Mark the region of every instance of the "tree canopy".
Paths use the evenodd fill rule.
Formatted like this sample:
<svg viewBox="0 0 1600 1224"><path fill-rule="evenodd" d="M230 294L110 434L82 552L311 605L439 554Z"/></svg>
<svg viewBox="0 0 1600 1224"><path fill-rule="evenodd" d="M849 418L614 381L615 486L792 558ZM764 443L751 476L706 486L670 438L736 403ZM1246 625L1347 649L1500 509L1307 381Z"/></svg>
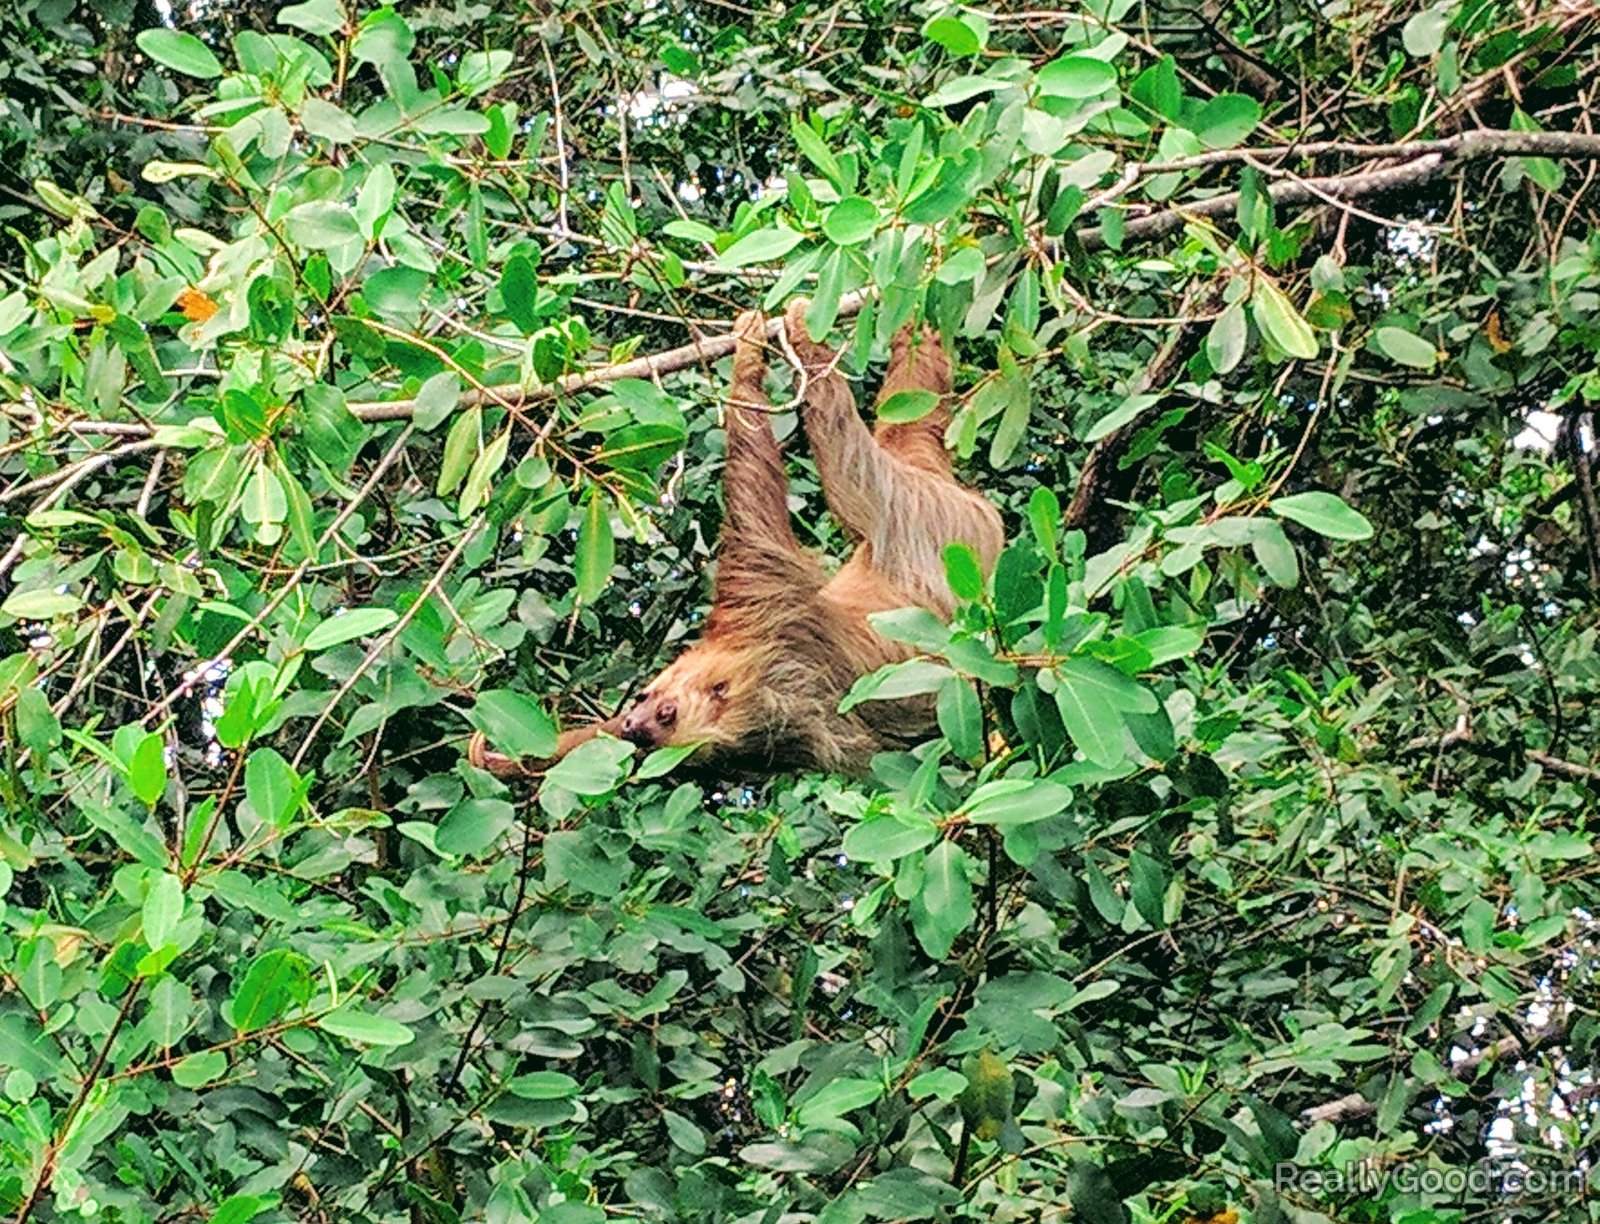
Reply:
<svg viewBox="0 0 1600 1224"><path fill-rule="evenodd" d="M730 1221L1081 1220L1091 1224L1598 1220L1600 678L1594 400L1600 397L1600 136L1592 132L1600 4L1093 1L1057 8L879 0L400 4L18 0L0 22L0 1036L0 1210L15 1220ZM861 679L848 702L936 694L940 737L876 759L871 778L685 776L679 749L644 755L598 737L532 784L503 784L466 761L467 734L537 757L563 725L613 713L702 623L720 518L721 398L734 314L801 296L853 376L871 377L903 322L928 319L958 357L952 446L964 477L1003 507L1010 542L991 576L958 550L946 558L957 616L898 611L875 622L918 657ZM790 404L780 413L801 539L842 556Z"/></svg>

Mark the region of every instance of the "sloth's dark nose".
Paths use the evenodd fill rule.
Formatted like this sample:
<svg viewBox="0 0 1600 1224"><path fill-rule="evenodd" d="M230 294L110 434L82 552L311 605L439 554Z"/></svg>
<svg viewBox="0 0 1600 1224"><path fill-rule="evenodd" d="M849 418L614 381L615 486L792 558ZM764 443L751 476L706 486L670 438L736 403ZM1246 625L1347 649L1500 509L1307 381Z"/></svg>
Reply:
<svg viewBox="0 0 1600 1224"><path fill-rule="evenodd" d="M677 716L677 708L675 703L669 701L661 704L657 711L656 716L658 723L664 727L670 727L675 723Z"/></svg>
<svg viewBox="0 0 1600 1224"><path fill-rule="evenodd" d="M648 742L649 736L637 716L638 712L637 708L624 716L620 728L622 738L637 745L642 745Z"/></svg>

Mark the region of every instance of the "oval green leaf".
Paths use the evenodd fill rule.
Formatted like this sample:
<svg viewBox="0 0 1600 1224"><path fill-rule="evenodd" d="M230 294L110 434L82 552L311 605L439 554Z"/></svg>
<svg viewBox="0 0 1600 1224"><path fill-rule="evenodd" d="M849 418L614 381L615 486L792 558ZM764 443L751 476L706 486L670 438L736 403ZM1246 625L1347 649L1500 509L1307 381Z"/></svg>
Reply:
<svg viewBox="0 0 1600 1224"><path fill-rule="evenodd" d="M782 258L803 240L803 234L786 227L772 227L755 231L736 241L719 255L717 262L723 269L734 269Z"/></svg>
<svg viewBox="0 0 1600 1224"><path fill-rule="evenodd" d="M1370 521L1334 494L1320 491L1311 491L1273 499L1270 503L1271 510L1281 517L1298 523L1319 534L1329 538L1352 541L1361 541L1371 538L1374 530Z"/></svg>
<svg viewBox="0 0 1600 1224"><path fill-rule="evenodd" d="M615 545L605 496L597 489L590 498L584 520L580 527L574 567L577 595L584 603L592 603L603 591L609 581L615 558Z"/></svg>
<svg viewBox="0 0 1600 1224"><path fill-rule="evenodd" d="M223 69L215 54L195 35L164 28L142 30L134 39L139 48L154 61L175 72L202 79L210 79L222 75Z"/></svg>
<svg viewBox="0 0 1600 1224"><path fill-rule="evenodd" d="M823 233L832 241L841 246L857 244L871 237L879 219L879 211L872 201L861 196L850 196L841 200L829 209L822 222Z"/></svg>
<svg viewBox="0 0 1600 1224"><path fill-rule="evenodd" d="M1063 56L1043 66L1036 75L1035 82L1040 92L1046 96L1070 99L1087 99L1098 95L1116 84L1117 74L1111 65L1094 57L1080 54Z"/></svg>
<svg viewBox="0 0 1600 1224"><path fill-rule="evenodd" d="M1289 356L1304 359L1314 358L1318 351L1317 340L1312 330L1287 296L1268 279L1262 277L1257 280L1250 299L1253 316L1261 332Z"/></svg>
<svg viewBox="0 0 1600 1224"><path fill-rule="evenodd" d="M1398 364L1417 369L1431 371L1436 367L1440 355L1434 346L1424 338L1406 329L1394 326L1378 327L1372 334L1370 346Z"/></svg>
<svg viewBox="0 0 1600 1224"><path fill-rule="evenodd" d="M305 651L318 651L363 636L380 632L398 621L398 614L391 609L381 608L362 608L341 611L324 620L307 635L304 644Z"/></svg>
<svg viewBox="0 0 1600 1224"><path fill-rule="evenodd" d="M1211 149L1222 149L1232 147L1243 141L1254 129L1261 119L1262 112L1260 104L1253 98L1240 94L1221 94L1207 102L1199 109L1192 129L1201 142Z"/></svg>
<svg viewBox="0 0 1600 1224"><path fill-rule="evenodd" d="M347 1006L319 1018L316 1025L323 1030L347 1040L369 1045L395 1047L409 1044L415 1036L409 1027L387 1018L369 1013L359 1012Z"/></svg>

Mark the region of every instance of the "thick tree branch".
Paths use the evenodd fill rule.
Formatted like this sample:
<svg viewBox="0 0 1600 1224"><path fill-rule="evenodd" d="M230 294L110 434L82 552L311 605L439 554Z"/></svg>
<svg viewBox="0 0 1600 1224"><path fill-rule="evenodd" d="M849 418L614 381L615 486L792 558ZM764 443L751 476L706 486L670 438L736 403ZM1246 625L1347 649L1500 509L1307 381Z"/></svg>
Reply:
<svg viewBox="0 0 1600 1224"><path fill-rule="evenodd" d="M1138 472L1119 469L1117 465L1135 434L1143 428L1158 405L1153 405L1131 421L1096 441L1085 457L1074 493L1065 515L1065 527L1085 530L1091 555L1107 545L1118 524L1113 518L1093 518L1095 508L1127 498ZM1140 377L1130 394L1138 395L1161 389L1173 380L1193 356L1208 327L1196 320L1175 327ZM1213 290L1198 304L1186 306L1183 315L1209 319L1218 294Z"/></svg>
<svg viewBox="0 0 1600 1224"><path fill-rule="evenodd" d="M1552 1022L1525 1035L1505 1037L1480 1048L1450 1065L1450 1075L1455 1079L1465 1081L1486 1063L1497 1062L1514 1057L1525 1057L1562 1039L1565 1033L1563 1025L1557 1021ZM1357 1093L1349 1094L1302 1110L1300 1117L1308 1124L1344 1121L1376 1112L1379 1103ZM1413 1079L1413 1085L1421 1086Z"/></svg>
<svg viewBox="0 0 1600 1224"><path fill-rule="evenodd" d="M555 382L534 387L510 384L466 391L458 400L457 409L495 403L524 405L545 401L629 378L651 379L701 364L708 364L732 354L736 341L731 331L726 335L704 338L674 349L568 375ZM415 406L411 399L388 401L354 402L349 405L351 412L363 421L374 422L409 419ZM857 315L870 294L852 293L842 296L838 314L840 318ZM767 320L766 335L776 339L783 327L782 315Z"/></svg>
<svg viewBox="0 0 1600 1224"><path fill-rule="evenodd" d="M1310 178L1292 178L1273 184L1268 191L1275 204L1286 205L1350 201L1423 185L1460 163L1482 158L1520 156L1600 160L1600 134L1477 129L1439 140L1370 146L1340 142L1250 150L1225 150L1182 161L1136 164L1125 168L1122 191L1147 175L1248 158L1265 161L1338 153L1373 158L1406 158L1398 164ZM509 384L466 392L457 403L462 408L495 402L519 405L541 402L627 378L655 378L730 355L734 342L731 333L659 353L570 375L550 384L531 387ZM1188 220L1230 217L1237 208L1240 193L1228 192L1200 201L1128 218L1123 228L1123 245L1155 240L1180 230ZM415 401L403 400L352 402L349 409L361 420L372 422L410 419ZM1087 250L1101 249L1106 245L1099 223L1078 228L1075 235ZM858 313L866 297L858 293L841 299L840 318ZM781 320L769 322L769 335L775 336Z"/></svg>
<svg viewBox="0 0 1600 1224"><path fill-rule="evenodd" d="M1475 129L1446 139L1364 147L1357 145L1306 146L1311 153L1334 152L1356 153L1367 158L1405 158L1397 164L1325 176L1291 179L1274 184L1268 191L1275 204L1284 205L1351 201L1424 185L1458 164L1484 158L1521 156L1600 160L1600 134ZM1238 192L1228 192L1191 205L1178 206L1126 221L1122 243L1145 242L1176 232L1190 219L1216 219L1234 214L1240 197ZM1077 233L1087 250L1101 249L1105 244L1098 225ZM1257 152L1226 150L1230 154L1260 160L1295 154L1290 148ZM1181 168L1181 163L1170 163L1162 169Z"/></svg>

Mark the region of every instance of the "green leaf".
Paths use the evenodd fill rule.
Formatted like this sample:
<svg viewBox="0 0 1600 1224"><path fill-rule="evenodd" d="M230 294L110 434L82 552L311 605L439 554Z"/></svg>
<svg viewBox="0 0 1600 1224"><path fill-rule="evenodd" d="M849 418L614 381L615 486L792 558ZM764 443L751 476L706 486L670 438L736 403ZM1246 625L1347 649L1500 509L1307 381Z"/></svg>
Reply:
<svg viewBox="0 0 1600 1224"><path fill-rule="evenodd" d="M308 0L304 3L288 5L280 9L277 15L278 24L300 29L316 35L331 36L340 33L346 26L348 20L341 0Z"/></svg>
<svg viewBox="0 0 1600 1224"><path fill-rule="evenodd" d="M661 1115L669 1139L673 1145L693 1157L699 1157L705 1153L708 1146L705 1133L688 1118L670 1109L665 1109Z"/></svg>
<svg viewBox="0 0 1600 1224"><path fill-rule="evenodd" d="M804 239L804 235L786 227L779 226L757 230L736 241L718 256L717 264L724 269L735 269L782 258Z"/></svg>
<svg viewBox="0 0 1600 1224"><path fill-rule="evenodd" d="M971 823L1006 828L1032 823L1052 817L1066 810L1071 798L1071 790L1064 785L1041 779L1000 779L985 783L974 792L965 805L966 816Z"/></svg>
<svg viewBox="0 0 1600 1224"><path fill-rule="evenodd" d="M936 960L942 960L949 955L955 939L971 926L976 916L969 873L969 858L955 842L946 840L934 847L924 859L921 884L912 908L913 927L920 943L927 954Z"/></svg>
<svg viewBox="0 0 1600 1224"><path fill-rule="evenodd" d="M929 818L903 813L893 813L864 820L851 827L843 839L842 850L849 859L872 864L888 864L903 856L925 848L939 838L938 826Z"/></svg>
<svg viewBox="0 0 1600 1224"><path fill-rule="evenodd" d="M467 97L476 97L500 82L512 66L515 58L513 52L502 48L485 51L473 51L462 55L457 72L457 84Z"/></svg>
<svg viewBox="0 0 1600 1224"><path fill-rule="evenodd" d="M319 651L361 637L379 633L396 623L399 618L396 612L388 608L357 608L337 611L325 619L309 632L303 644L303 649L308 652Z"/></svg>
<svg viewBox="0 0 1600 1224"><path fill-rule="evenodd" d="M952 1068L936 1067L915 1076L907 1085L907 1092L915 1100L931 1096L945 1102L956 1100L967 1086L966 1078Z"/></svg>
<svg viewBox="0 0 1600 1224"><path fill-rule="evenodd" d="M158 950L173 942L177 926L184 912L184 892L181 879L169 873L163 873L154 879L141 907L141 926L146 944L153 950Z"/></svg>
<svg viewBox="0 0 1600 1224"><path fill-rule="evenodd" d="M171 1073L173 1081L181 1087L189 1089L199 1088L222 1077L227 1072L228 1064L225 1052L212 1050L189 1055L172 1066Z"/></svg>
<svg viewBox="0 0 1600 1224"><path fill-rule="evenodd" d="M904 697L936 692L954 673L945 665L926 660L914 659L887 665L857 679L841 701L838 708L838 713L847 713L861 703L876 700L897 700Z"/></svg>
<svg viewBox="0 0 1600 1224"><path fill-rule="evenodd" d="M662 227L664 234L697 243L712 243L717 236L717 231L703 223L687 219L675 219Z"/></svg>
<svg viewBox="0 0 1600 1224"><path fill-rule="evenodd" d="M525 254L517 253L507 260L500 277L499 288L505 313L524 335L530 335L542 325L537 309L538 284L533 262Z"/></svg>
<svg viewBox="0 0 1600 1224"><path fill-rule="evenodd" d="M1318 352L1317 340L1312 330L1286 295L1268 277L1260 276L1256 281L1250 300L1255 321L1264 335L1291 357L1306 359L1314 358Z"/></svg>
<svg viewBox="0 0 1600 1224"><path fill-rule="evenodd" d="M1287 589L1294 589L1299 584L1299 566L1296 552L1279 524L1269 520L1259 520L1252 536L1252 551L1263 572L1272 584Z"/></svg>
<svg viewBox="0 0 1600 1224"><path fill-rule="evenodd" d="M961 1073L967 1084L958 1102L963 1119L977 1139L987 1143L998 1139L1005 1128L1012 1121L1015 1095L1015 1077L1013 1071L990 1049L986 1048L968 1055L962 1062Z"/></svg>
<svg viewBox="0 0 1600 1224"><path fill-rule="evenodd" d="M1146 394L1131 395L1117 407L1097 420L1084 436L1084 441L1095 442L1131 423L1147 409L1160 402L1160 394Z"/></svg>
<svg viewBox="0 0 1600 1224"><path fill-rule="evenodd" d="M1140 916L1151 925L1158 928L1165 926L1164 900L1170 877L1168 870L1153 856L1135 849L1129 856L1129 896Z"/></svg>
<svg viewBox="0 0 1600 1224"><path fill-rule="evenodd" d="M1207 359L1216 374L1224 375L1232 371L1243 357L1248 337L1248 324L1242 302L1235 302L1224 310L1214 321L1207 335L1206 344Z"/></svg>
<svg viewBox="0 0 1600 1224"><path fill-rule="evenodd" d="M997 468L1005 467L1015 449L1025 436L1032 414L1032 392L1029 380L1019 376L1006 376L996 381L997 390L1004 404L1001 420L991 440L990 463Z"/></svg>
<svg viewBox="0 0 1600 1224"><path fill-rule="evenodd" d="M1204 634L1198 630L1181 626L1158 626L1135 634L1132 638L1150 653L1149 666L1154 667L1179 658L1187 657L1198 651L1204 641Z"/></svg>
<svg viewBox="0 0 1600 1224"><path fill-rule="evenodd" d="M840 192L848 192L849 186L839 162L816 131L797 112L790 115L790 130L800 150Z"/></svg>
<svg viewBox="0 0 1600 1224"><path fill-rule="evenodd" d="M547 890L555 891L565 887L575 892L613 899L624 890L632 873L630 858L600 831L592 828L578 830L563 830L547 833L543 841L545 873L544 883Z"/></svg>
<svg viewBox="0 0 1600 1224"><path fill-rule="evenodd" d="M924 107L939 108L959 104L977 96L1008 87L1011 83L978 76L961 76L945 83L924 99Z"/></svg>
<svg viewBox="0 0 1600 1224"><path fill-rule="evenodd" d="M209 1224L245 1224L273 1204L268 1199L253 1195L240 1194L231 1196L223 1201L209 1219Z"/></svg>
<svg viewBox="0 0 1600 1224"><path fill-rule="evenodd" d="M951 640L951 627L928 609L918 606L868 613L868 621L877 632L891 640L906 643L925 653L941 654Z"/></svg>
<svg viewBox="0 0 1600 1224"><path fill-rule="evenodd" d="M309 97L301 109L299 118L307 134L334 144L344 144L354 141L358 134L355 122L344 109L318 97Z"/></svg>
<svg viewBox="0 0 1600 1224"><path fill-rule="evenodd" d="M470 468L462 487L458 510L459 515L464 519L471 518L488 497L493 479L505 462L510 440L510 427L500 430L483 450Z"/></svg>
<svg viewBox="0 0 1600 1224"><path fill-rule="evenodd" d="M960 246L945 256L935 275L937 282L946 285L975 284L983 275L986 266L981 248L970 246Z"/></svg>
<svg viewBox="0 0 1600 1224"><path fill-rule="evenodd" d="M0 612L21 620L44 620L77 612L82 607L82 600L70 593L44 589L13 592L0 606Z"/></svg>
<svg viewBox="0 0 1600 1224"><path fill-rule="evenodd" d="M240 980L231 1004L234 1028L241 1033L257 1030L271 1024L292 1004L303 1003L309 998L311 983L309 962L297 952L280 948L256 956Z"/></svg>
<svg viewBox="0 0 1600 1224"><path fill-rule="evenodd" d="M395 266L374 271L362 285L362 296L375 315L386 320L412 324L417 320L428 285L427 276L419 270L403 266Z"/></svg>
<svg viewBox="0 0 1600 1224"><path fill-rule="evenodd" d="M154 61L178 73L202 79L210 79L222 75L223 69L215 54L195 35L164 28L142 30L135 38L137 46Z"/></svg>
<svg viewBox="0 0 1600 1224"><path fill-rule="evenodd" d="M539 1071L516 1076L506 1082L505 1088L513 1095L526 1100L562 1100L578 1096L581 1086L577 1080L563 1073L551 1071Z"/></svg>
<svg viewBox="0 0 1600 1224"><path fill-rule="evenodd" d="M922 32L924 38L943 48L953 56L963 58L975 55L984 48L988 36L987 22L976 13L960 12L933 17L924 24Z"/></svg>
<svg viewBox="0 0 1600 1224"><path fill-rule="evenodd" d="M128 780L137 798L148 807L154 807L160 800L165 792L167 784L167 770L164 741L159 733L152 732L144 734L128 762Z"/></svg>
<svg viewBox="0 0 1600 1224"><path fill-rule="evenodd" d="M554 753L557 745L557 733L554 724L540 704L522 693L504 689L481 691L468 719L497 749L518 758L544 758Z"/></svg>
<svg viewBox="0 0 1600 1224"><path fill-rule="evenodd" d="M941 398L936 392L918 389L897 391L889 396L876 410L877 419L884 422L898 424L913 422L924 418L938 406Z"/></svg>
<svg viewBox="0 0 1600 1224"><path fill-rule="evenodd" d="M353 1042L384 1047L396 1047L408 1044L414 1039L414 1032L407 1026L379 1015L358 1011L348 1005L317 1019L316 1026L327 1032Z"/></svg>
<svg viewBox="0 0 1600 1224"><path fill-rule="evenodd" d="M1134 681L1106 663L1088 657L1073 657L1062 662L1050 673L1040 673L1053 676L1053 694L1065 728L1074 743L1090 761L1107 769L1121 764L1125 754L1124 725L1120 711L1129 704L1128 690L1139 688Z"/></svg>
<svg viewBox="0 0 1600 1224"><path fill-rule="evenodd" d="M700 748L699 744L685 744L656 749L648 754L635 770L633 776L636 781L646 781L665 776Z"/></svg>
<svg viewBox="0 0 1600 1224"><path fill-rule="evenodd" d="M1438 53L1459 5L1457 0L1446 0L1446 2L1417 12L1408 19L1402 29L1402 42L1408 55L1418 59L1428 59Z"/></svg>
<svg viewBox="0 0 1600 1224"><path fill-rule="evenodd" d="M414 398L412 420L418 429L430 432L453 412L460 398L461 384L459 376L455 371L445 370L433 375L422 384Z"/></svg>
<svg viewBox="0 0 1600 1224"><path fill-rule="evenodd" d="M305 790L300 776L280 753L270 747L260 747L250 752L245 769L245 793L251 808L257 818L270 827L280 831L286 830L304 802Z"/></svg>
<svg viewBox="0 0 1600 1224"><path fill-rule="evenodd" d="M1097 96L1117 84L1117 75L1113 66L1098 58L1081 54L1069 54L1048 63L1039 69L1034 80L1041 94L1052 97L1071 99L1085 99Z"/></svg>
<svg viewBox="0 0 1600 1224"><path fill-rule="evenodd" d="M1043 554L1050 559L1056 557L1059 526L1062 514L1058 498L1054 491L1040 484L1031 495L1027 508L1027 515L1031 531Z"/></svg>
<svg viewBox="0 0 1600 1224"><path fill-rule="evenodd" d="M24 746L35 754L48 752L62 742L62 727L45 694L38 688L27 686L16 692L13 710L18 736Z"/></svg>
<svg viewBox="0 0 1600 1224"><path fill-rule="evenodd" d="M439 852L458 857L470 857L478 855L494 846L512 826L516 812L510 803L498 799L472 798L455 805L438 824L435 837L435 846Z"/></svg>
<svg viewBox="0 0 1600 1224"><path fill-rule="evenodd" d="M964 677L953 677L940 688L936 707L938 726L958 757L971 761L983 756L984 747L982 707L972 682Z"/></svg>
<svg viewBox="0 0 1600 1224"><path fill-rule="evenodd" d="M822 223L823 232L832 241L841 246L854 245L865 241L874 234L879 218L879 211L872 201L860 196L849 196L834 204L824 216Z"/></svg>
<svg viewBox="0 0 1600 1224"><path fill-rule="evenodd" d="M483 414L482 408L477 406L458 414L447 435L435 488L436 494L443 497L452 493L464 478L478 453Z"/></svg>
<svg viewBox="0 0 1600 1224"><path fill-rule="evenodd" d="M1170 122L1176 122L1181 116L1183 88L1173 55L1167 54L1140 73L1128 90L1129 98Z"/></svg>
<svg viewBox="0 0 1600 1224"><path fill-rule="evenodd" d="M632 745L610 737L598 737L582 744L564 757L545 774L545 783L580 795L597 796L608 794L617 789L626 776L634 754Z"/></svg>
<svg viewBox="0 0 1600 1224"><path fill-rule="evenodd" d="M1320 491L1312 491L1276 498L1269 503L1271 510L1280 517L1292 520L1323 536L1339 540L1360 541L1371 538L1373 531L1371 522L1334 494Z"/></svg>
<svg viewBox="0 0 1600 1224"><path fill-rule="evenodd" d="M296 206L285 215L282 223L284 231L290 239L302 246L316 250L332 249L363 238L363 231L354 212L344 204L326 200L314 200Z"/></svg>
<svg viewBox="0 0 1600 1224"><path fill-rule="evenodd" d="M19 289L0 298L0 337L12 331L32 316L33 308L27 294ZM165 222L165 215L158 212L155 215Z"/></svg>
<svg viewBox="0 0 1600 1224"><path fill-rule="evenodd" d="M379 162L371 168L358 192L354 212L361 234L370 241L376 241L384 231L386 222L392 213L394 200L398 184L393 170L387 162Z"/></svg>
<svg viewBox="0 0 1600 1224"><path fill-rule="evenodd" d="M808 336L819 340L827 335L837 319L849 257L842 248L832 250L823 263L811 301L806 311L805 322Z"/></svg>
<svg viewBox="0 0 1600 1224"><path fill-rule="evenodd" d="M579 530L574 567L577 597L585 603L593 603L609 584L615 557L615 545L604 493L597 489L590 496L586 513Z"/></svg>
<svg viewBox="0 0 1600 1224"><path fill-rule="evenodd" d="M985 590L985 580L976 555L968 545L953 542L944 548L942 555L946 577L951 590L958 598L969 601L976 601L982 598Z"/></svg>
<svg viewBox="0 0 1600 1224"><path fill-rule="evenodd" d="M1421 370L1432 371L1439 362L1439 353L1431 343L1407 329L1394 326L1385 326L1374 329L1369 346L1399 364Z"/></svg>
<svg viewBox="0 0 1600 1224"><path fill-rule="evenodd" d="M1225 149L1239 144L1249 136L1260 121L1262 113L1260 104L1253 98L1240 94L1224 93L1206 102L1198 111L1192 129L1203 144L1212 149Z"/></svg>
<svg viewBox="0 0 1600 1224"><path fill-rule="evenodd" d="M797 1108L797 1120L801 1126L814 1126L837 1119L848 1113L875 1103L884 1093L883 1081L854 1078L840 1078L826 1084L816 1093L800 1103Z"/></svg>

